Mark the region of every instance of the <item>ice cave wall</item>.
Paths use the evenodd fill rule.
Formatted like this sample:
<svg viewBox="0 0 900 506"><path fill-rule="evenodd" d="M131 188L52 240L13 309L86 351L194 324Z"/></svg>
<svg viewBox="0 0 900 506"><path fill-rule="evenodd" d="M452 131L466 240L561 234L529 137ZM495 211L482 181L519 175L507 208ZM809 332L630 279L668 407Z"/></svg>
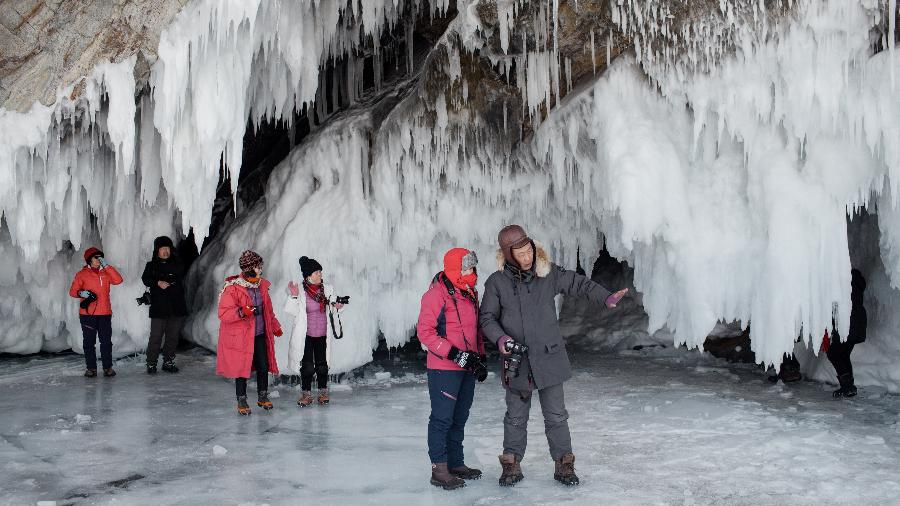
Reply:
<svg viewBox="0 0 900 506"><path fill-rule="evenodd" d="M197 288L189 334L200 344L215 346L215 300L222 277L234 271L236 256L247 247L263 252L279 305L286 280L298 276L296 258L303 254L323 259L329 280L354 299L345 321L350 334L335 347L336 373L366 362L380 332L391 346L408 340L421 293L450 244L466 244L480 252L484 272L490 271L496 231L507 221L519 221L551 248L558 262L571 267L577 250L596 251L604 239L612 254L631 263L652 330L667 326L679 342L699 347L718 320L749 322L757 360L776 363L801 332L814 350L834 314L841 329L848 325L849 263L846 215L860 205L877 211L885 283L876 283L874 300L891 308L900 279L896 198L900 166L895 40L896 1L724 2L701 9L700 2L456 1L457 17L408 80L367 96L303 141L271 175L265 197L207 245L191 276ZM100 241L113 262L124 266L129 285L116 289L117 350L140 349L148 322L131 300L147 245L155 234L194 231L203 238L222 169L236 186L247 119L280 118L315 101L322 84L319 66L332 55L350 54L413 6L439 13L452 6L402 2L212 2L190 1L162 34L149 80L153 91L135 103L134 59L99 66L84 80L85 92L71 100L73 88L62 88L54 105L36 104L28 113L0 110L3 227L0 248L16 259L0 279L0 314L19 326L0 337L1 350L22 353L79 346L73 301L63 295L71 275L81 262L77 249ZM883 319L884 340L897 339Z"/></svg>

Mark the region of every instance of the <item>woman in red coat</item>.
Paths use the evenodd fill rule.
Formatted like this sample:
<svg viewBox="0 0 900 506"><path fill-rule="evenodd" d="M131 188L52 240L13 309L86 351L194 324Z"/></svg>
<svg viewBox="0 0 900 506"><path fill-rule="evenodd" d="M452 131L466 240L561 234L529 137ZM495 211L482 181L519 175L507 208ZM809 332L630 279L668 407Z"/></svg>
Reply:
<svg viewBox="0 0 900 506"><path fill-rule="evenodd" d="M274 314L269 292L270 282L262 278L263 259L257 253L247 250L242 253L239 262L241 274L226 278L219 300L218 311L220 327L217 351L217 375L235 379L239 415L249 415L251 411L247 401L247 380L254 368L256 372L258 396L257 405L267 410L272 409L273 405L268 397L268 373L279 374L274 351L274 337L283 335L281 326Z"/></svg>
<svg viewBox="0 0 900 506"><path fill-rule="evenodd" d="M482 471L465 466L463 451L464 430L474 398L476 380L483 381L487 376L484 341L478 327L478 295L475 289L477 278L475 253L463 248L454 248L445 253L444 270L435 277L429 289L422 298L417 327L418 340L428 349L427 372L431 409L428 427L428 445L432 468L431 484L450 490L465 486L464 480L481 479Z"/></svg>
<svg viewBox="0 0 900 506"><path fill-rule="evenodd" d="M83 335L83 347L86 364L85 377L97 377L96 342L99 335L102 364L105 377L112 377L116 374L112 367L111 317L112 313L110 295L110 287L123 283L123 278L115 268L106 263L103 252L94 246L84 252L85 266L75 275L69 291L71 297L81 299L79 317Z"/></svg>

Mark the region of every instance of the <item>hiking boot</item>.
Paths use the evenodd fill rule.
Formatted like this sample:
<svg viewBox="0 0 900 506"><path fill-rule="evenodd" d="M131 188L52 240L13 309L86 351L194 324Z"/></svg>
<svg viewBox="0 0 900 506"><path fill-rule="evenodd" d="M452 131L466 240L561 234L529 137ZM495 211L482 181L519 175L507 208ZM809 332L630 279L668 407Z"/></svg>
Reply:
<svg viewBox="0 0 900 506"><path fill-rule="evenodd" d="M449 469L449 473L464 480L479 480L482 476L482 471L478 469L470 468L464 465L463 465Z"/></svg>
<svg viewBox="0 0 900 506"><path fill-rule="evenodd" d="M323 405L329 404L330 401L327 389L320 389L319 392L317 399L318 404Z"/></svg>
<svg viewBox="0 0 900 506"><path fill-rule="evenodd" d="M514 485L523 479L524 477L521 471L520 463L516 459L514 454L504 454L498 457L502 468L502 473L499 479L499 484L502 486L510 486Z"/></svg>
<svg viewBox="0 0 900 506"><path fill-rule="evenodd" d="M148 363L146 366L146 370L147 374L152 375L158 374L157 373L157 364L152 364Z"/></svg>
<svg viewBox="0 0 900 506"><path fill-rule="evenodd" d="M97 370L95 369L86 369L84 376L89 378L93 378L97 376Z"/></svg>
<svg viewBox="0 0 900 506"><path fill-rule="evenodd" d="M570 486L579 485L579 479L575 473L574 464L575 458L573 454L569 453L555 461L555 466L554 479L565 485Z"/></svg>
<svg viewBox="0 0 900 506"><path fill-rule="evenodd" d="M270 410L274 407L271 401L269 400L267 391L259 391L258 394L258 398L257 405L262 408L266 410Z"/></svg>
<svg viewBox="0 0 900 506"><path fill-rule="evenodd" d="M308 407L313 403L313 399L310 391L303 391L300 398L298 399L297 404L301 407Z"/></svg>
<svg viewBox="0 0 900 506"><path fill-rule="evenodd" d="M162 370L169 373L178 373L179 369L176 365L173 358L170 360L165 360L163 363Z"/></svg>
<svg viewBox="0 0 900 506"><path fill-rule="evenodd" d="M834 398L853 397L858 394L857 387L855 387L854 380L852 373L846 373L838 376L840 387L832 393Z"/></svg>
<svg viewBox="0 0 900 506"><path fill-rule="evenodd" d="M251 415L251 410L247 401L247 396L239 396L237 399L238 402L237 407L238 413L241 415Z"/></svg>
<svg viewBox="0 0 900 506"><path fill-rule="evenodd" d="M116 376L116 372L111 368L106 368L103 373L104 377L112 377Z"/></svg>
<svg viewBox="0 0 900 506"><path fill-rule="evenodd" d="M430 483L435 486L443 488L445 490L454 490L465 486L465 481L449 472L446 463L432 463L432 473Z"/></svg>

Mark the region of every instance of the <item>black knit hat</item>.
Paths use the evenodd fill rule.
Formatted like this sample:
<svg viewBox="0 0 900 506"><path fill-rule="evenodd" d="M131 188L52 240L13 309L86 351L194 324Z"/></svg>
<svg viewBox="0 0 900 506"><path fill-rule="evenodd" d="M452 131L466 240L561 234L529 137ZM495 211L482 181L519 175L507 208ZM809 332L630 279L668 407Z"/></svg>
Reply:
<svg viewBox="0 0 900 506"><path fill-rule="evenodd" d="M299 259L299 262L302 274L304 279L308 277L317 271L322 271L322 266L315 260L304 256Z"/></svg>

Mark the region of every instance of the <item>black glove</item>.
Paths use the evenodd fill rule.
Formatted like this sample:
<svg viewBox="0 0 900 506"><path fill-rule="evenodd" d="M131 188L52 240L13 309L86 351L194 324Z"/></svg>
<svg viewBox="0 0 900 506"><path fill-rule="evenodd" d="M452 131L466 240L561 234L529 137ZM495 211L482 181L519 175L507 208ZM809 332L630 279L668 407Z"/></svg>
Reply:
<svg viewBox="0 0 900 506"><path fill-rule="evenodd" d="M466 351L462 351L452 345L448 353L447 358L452 361L461 368L468 369L473 360L477 358L473 353Z"/></svg>
<svg viewBox="0 0 900 506"><path fill-rule="evenodd" d="M460 367L472 372L476 377L479 382L483 382L487 377L488 372L483 360L481 360L480 356L468 351L461 351L455 347L451 347L448 358Z"/></svg>

